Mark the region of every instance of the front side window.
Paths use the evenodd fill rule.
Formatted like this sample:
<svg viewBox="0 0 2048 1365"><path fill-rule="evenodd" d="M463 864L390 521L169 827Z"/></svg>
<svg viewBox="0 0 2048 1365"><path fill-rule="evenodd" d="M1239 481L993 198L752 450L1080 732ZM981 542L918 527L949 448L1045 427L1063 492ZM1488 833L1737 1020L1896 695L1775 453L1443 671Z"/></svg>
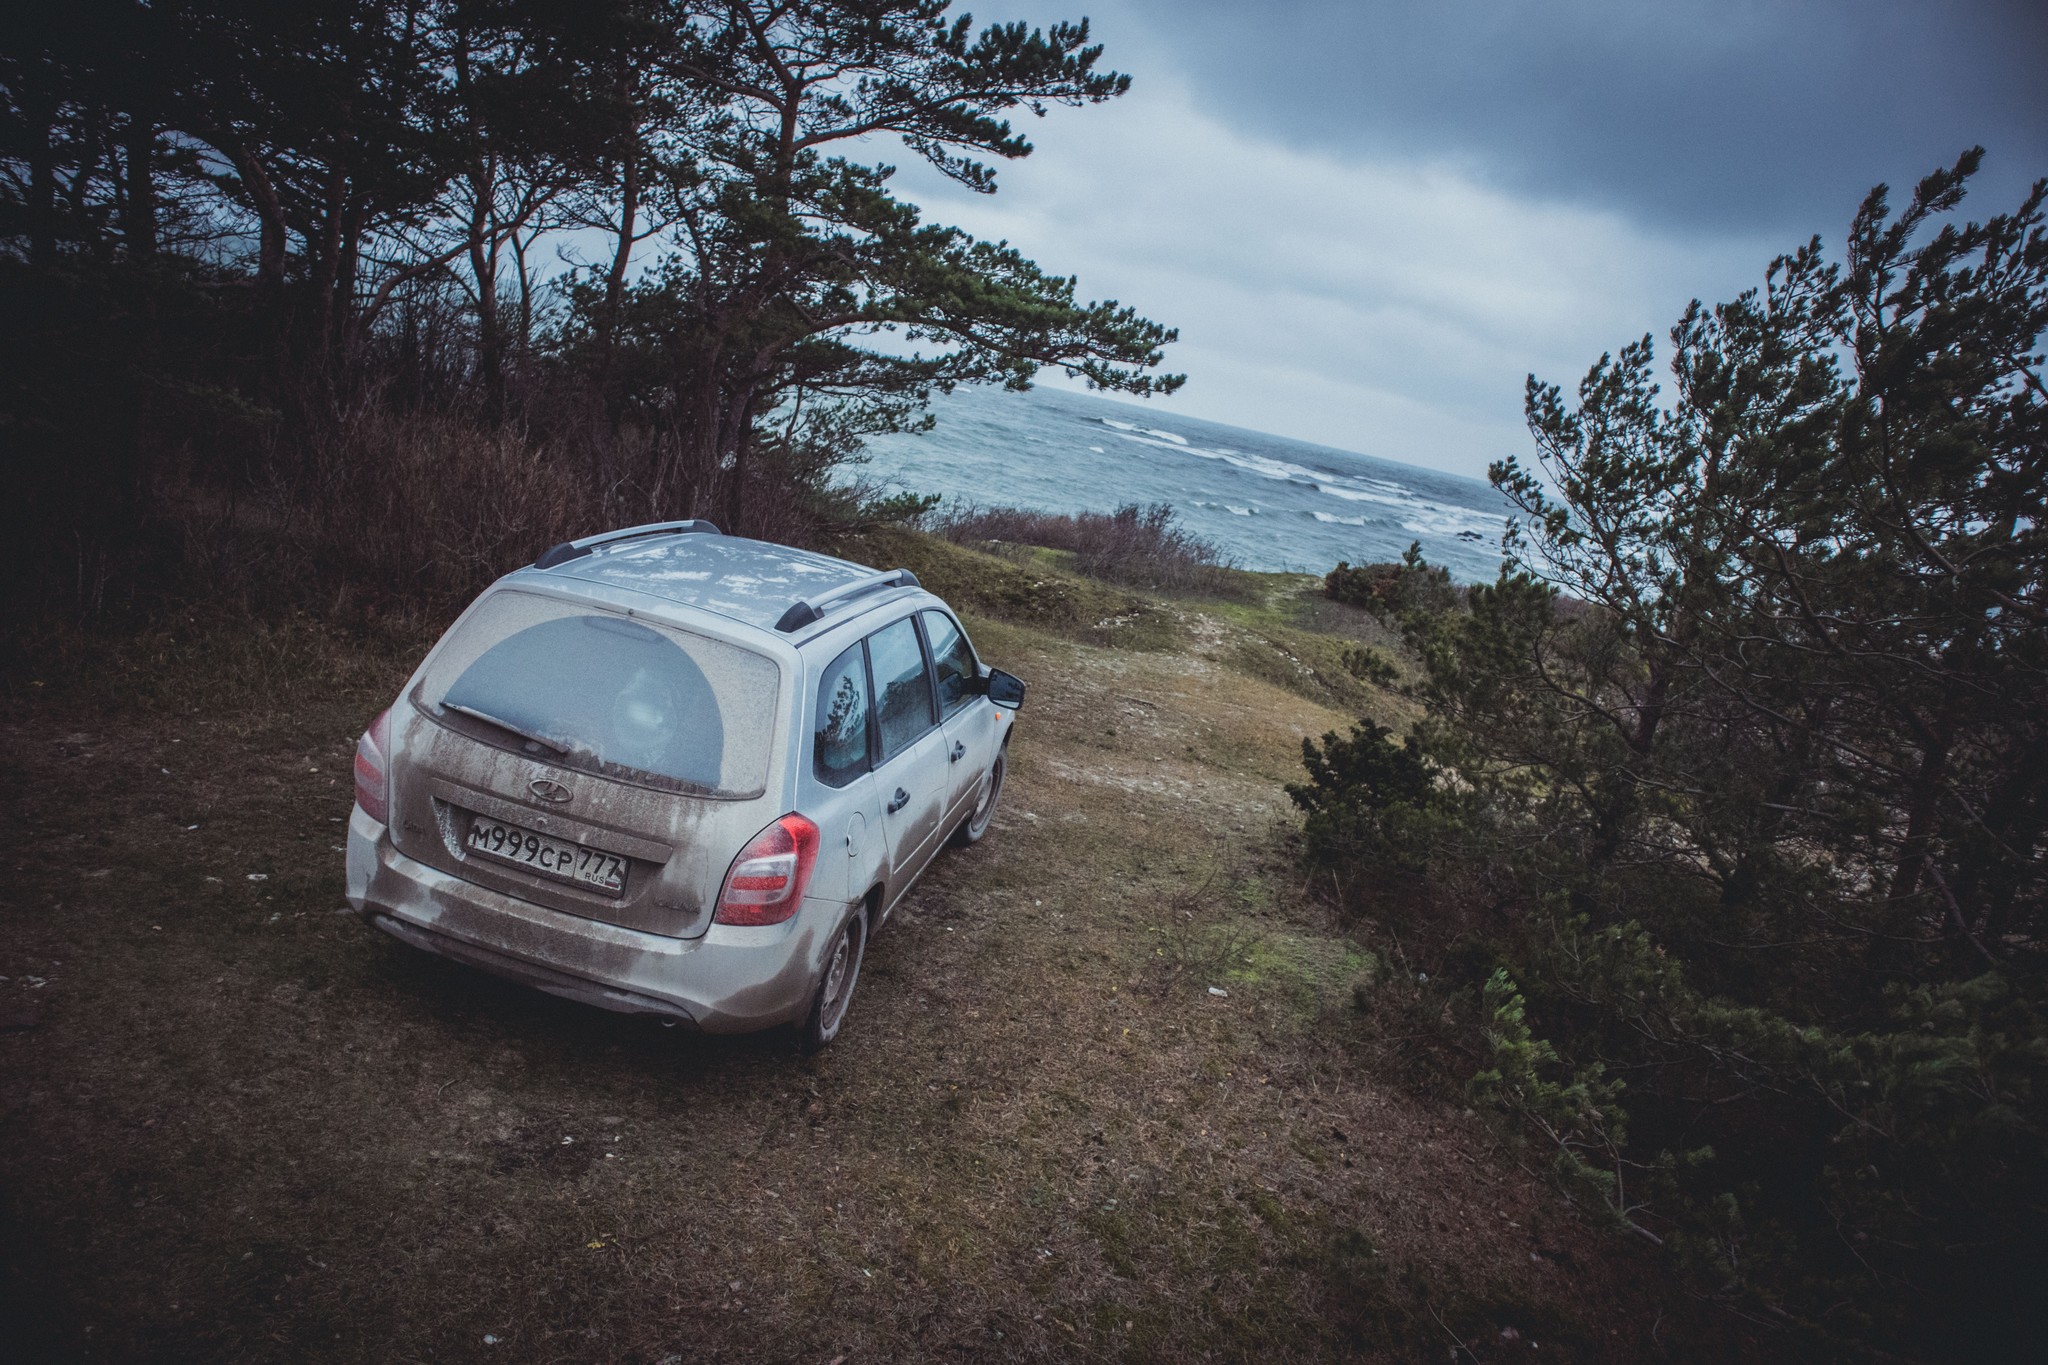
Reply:
<svg viewBox="0 0 2048 1365"><path fill-rule="evenodd" d="M831 662L819 684L815 738L815 771L820 781L832 786L842 786L869 769L868 728L870 709L868 681L862 645L856 643Z"/></svg>
<svg viewBox="0 0 2048 1365"><path fill-rule="evenodd" d="M957 624L943 612L927 611L922 614L937 676L941 716L951 716L978 695L979 667L971 646Z"/></svg>
<svg viewBox="0 0 2048 1365"><path fill-rule="evenodd" d="M441 645L415 697L441 723L490 744L589 771L717 797L748 798L766 789L780 672L773 660L731 644L551 597L508 589L486 597Z"/></svg>
<svg viewBox="0 0 2048 1365"><path fill-rule="evenodd" d="M885 761L926 733L934 723L931 687L925 657L913 619L906 617L867 638L874 684L878 697L877 713L882 757Z"/></svg>

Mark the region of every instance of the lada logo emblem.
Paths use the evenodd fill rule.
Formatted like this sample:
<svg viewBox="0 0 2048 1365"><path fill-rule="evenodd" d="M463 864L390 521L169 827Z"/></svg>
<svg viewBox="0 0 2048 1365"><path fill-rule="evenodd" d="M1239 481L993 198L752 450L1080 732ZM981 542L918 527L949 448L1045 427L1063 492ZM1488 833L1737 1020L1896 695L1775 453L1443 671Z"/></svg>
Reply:
<svg viewBox="0 0 2048 1365"><path fill-rule="evenodd" d="M529 791L540 800L556 804L568 802L574 793L566 785L551 779L542 778L532 781L529 785Z"/></svg>

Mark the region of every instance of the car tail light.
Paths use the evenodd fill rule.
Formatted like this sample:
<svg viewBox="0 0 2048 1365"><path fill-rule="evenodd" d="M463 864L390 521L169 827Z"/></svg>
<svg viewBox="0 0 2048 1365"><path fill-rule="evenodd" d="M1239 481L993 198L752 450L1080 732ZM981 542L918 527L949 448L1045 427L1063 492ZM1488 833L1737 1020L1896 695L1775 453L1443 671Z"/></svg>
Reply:
<svg viewBox="0 0 2048 1365"><path fill-rule="evenodd" d="M721 924L758 926L781 923L795 914L814 865L820 841L819 828L807 818L791 812L761 831L734 860L722 888L714 920Z"/></svg>
<svg viewBox="0 0 2048 1365"><path fill-rule="evenodd" d="M354 764L355 797L357 805L378 823L389 823L389 744L390 712L388 708L375 718L358 742Z"/></svg>

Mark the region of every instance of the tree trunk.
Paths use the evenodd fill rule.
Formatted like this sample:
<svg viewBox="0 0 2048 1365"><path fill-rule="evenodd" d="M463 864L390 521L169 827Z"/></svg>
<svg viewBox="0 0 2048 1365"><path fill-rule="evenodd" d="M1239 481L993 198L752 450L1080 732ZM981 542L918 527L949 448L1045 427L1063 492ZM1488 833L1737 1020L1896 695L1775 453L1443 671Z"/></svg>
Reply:
<svg viewBox="0 0 2048 1365"><path fill-rule="evenodd" d="M615 336L622 308L625 285L635 238L640 191L639 129L636 124L628 129L625 142L621 182L619 231L613 261L607 276L600 342L600 380L607 381L610 375Z"/></svg>
<svg viewBox="0 0 2048 1365"><path fill-rule="evenodd" d="M28 124L30 185L27 209L30 264L38 266L49 265L55 257L56 231L56 187L55 108L48 102L35 98L25 102L24 121Z"/></svg>
<svg viewBox="0 0 2048 1365"><path fill-rule="evenodd" d="M338 314L338 354L343 363L353 363L360 336L359 314L356 307L361 258L361 245L369 208L365 195L358 193L350 197L344 216L339 242L338 262L333 293Z"/></svg>
<svg viewBox="0 0 2048 1365"><path fill-rule="evenodd" d="M287 251L287 230L281 202L274 185L260 163L245 147L231 143L223 147L236 169L237 174L257 213L259 224L259 250L256 283L259 297L273 301L282 289Z"/></svg>
<svg viewBox="0 0 2048 1365"><path fill-rule="evenodd" d="M125 197L122 227L128 253L132 260L147 260L155 254L157 242L156 202L153 175L153 159L157 132L152 122L139 116L131 116L128 126L125 151Z"/></svg>
<svg viewBox="0 0 2048 1365"><path fill-rule="evenodd" d="M527 264L526 255L528 243L515 230L510 239L513 253L519 297L518 322L518 352L524 364L531 351L533 314L532 277Z"/></svg>
<svg viewBox="0 0 2048 1365"><path fill-rule="evenodd" d="M1636 725L1633 734L1628 736L1629 745L1639 754L1647 756L1652 750L1658 728L1665 712L1669 687L1676 667L1668 655L1661 655L1651 660L1648 683L1641 700L1636 707Z"/></svg>
<svg viewBox="0 0 2048 1365"><path fill-rule="evenodd" d="M1928 846L1936 824L1948 756L1946 743L1937 743L1925 751L1918 771L1914 776L1908 798L1908 823L1887 898L1894 903L1903 902L1916 892L1925 867Z"/></svg>
<svg viewBox="0 0 2048 1365"><path fill-rule="evenodd" d="M720 469L724 477L724 502L721 525L729 530L768 528L754 526L745 515L745 503L750 487L750 436L756 398L754 384L750 381L725 407L721 433ZM729 454L730 469L724 468Z"/></svg>
<svg viewBox="0 0 2048 1365"><path fill-rule="evenodd" d="M504 347L498 303L497 260L499 245L491 212L496 190L494 171L487 162L475 168L471 175L472 209L468 226L468 255L476 290L478 337L478 359L487 418L495 423L502 416L504 405Z"/></svg>
<svg viewBox="0 0 2048 1365"><path fill-rule="evenodd" d="M345 173L337 166L329 169L321 230L316 238L309 242L316 250L308 286L315 302L314 366L321 373L326 370L338 319L335 294L340 272L344 217L347 210L347 185Z"/></svg>
<svg viewBox="0 0 2048 1365"><path fill-rule="evenodd" d="M721 488L724 452L720 439L724 411L721 354L715 353L703 358L696 382L686 439L689 516L710 515L722 509Z"/></svg>

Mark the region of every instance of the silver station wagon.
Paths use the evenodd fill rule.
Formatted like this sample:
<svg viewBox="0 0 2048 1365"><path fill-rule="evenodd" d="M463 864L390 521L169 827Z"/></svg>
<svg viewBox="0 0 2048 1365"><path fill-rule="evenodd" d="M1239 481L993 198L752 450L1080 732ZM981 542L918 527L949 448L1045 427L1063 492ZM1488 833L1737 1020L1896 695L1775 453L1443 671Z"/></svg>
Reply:
<svg viewBox="0 0 2048 1365"><path fill-rule="evenodd" d="M881 573L829 556L721 534L701 520L630 528L563 544L485 590L437 643L394 703L359 740L347 857L347 900L370 923L409 944L573 1000L727 1033L793 1024L809 1049L831 1042L843 1024L869 938L944 844L981 840L1003 789L1007 748L1025 684L981 663L957 617L906 570Z"/></svg>

